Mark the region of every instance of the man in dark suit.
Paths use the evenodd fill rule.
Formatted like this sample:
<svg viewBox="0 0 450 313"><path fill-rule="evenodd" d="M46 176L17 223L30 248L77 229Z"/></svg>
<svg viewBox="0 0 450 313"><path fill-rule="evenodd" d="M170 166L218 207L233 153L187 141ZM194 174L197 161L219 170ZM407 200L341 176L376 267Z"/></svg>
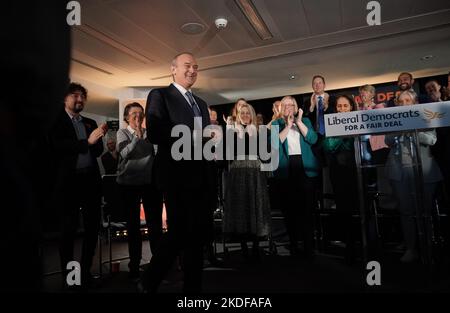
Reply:
<svg viewBox="0 0 450 313"><path fill-rule="evenodd" d="M191 158L177 161L171 153L172 144L180 138L170 136L172 128L178 125L187 126L192 132L195 124L197 129L201 129L210 124L210 120L207 105L203 100L192 94L191 88L197 79L198 65L193 55L189 53L182 53L173 58L171 69L174 82L167 88L154 89L149 93L146 108L146 116L148 137L151 142L158 145L158 150L154 163L154 178L158 187L163 191L166 206L168 230L161 242L159 248L152 257L149 267L144 275L143 284L144 290L152 293L157 291L160 283L172 265L174 259L181 253L184 273L184 292L191 293L197 293L201 291L201 282L203 262L203 247L209 241L212 218L212 213L209 203L209 188L211 184L210 163L202 158L192 158L193 150L202 145L202 135L195 135L190 140Z"/></svg>
<svg viewBox="0 0 450 313"><path fill-rule="evenodd" d="M325 153L323 149L323 141L325 137L325 115L328 114L334 113L335 101L334 97L325 92L326 85L324 76L316 75L312 79L312 86L313 92L311 96L307 98L304 104L304 114L311 122L318 136L318 140L311 147L314 155L318 160L320 167L318 178L315 183L316 195L315 203L320 202L321 207L323 207L323 178L322 169L327 166Z"/></svg>
<svg viewBox="0 0 450 313"><path fill-rule="evenodd" d="M334 113L334 106L335 98L324 91L326 86L324 77L320 75L315 75L312 79L313 94L305 101L304 106L305 117L309 118L313 126L315 131L321 136L325 136L325 129L324 116L325 114Z"/></svg>
<svg viewBox="0 0 450 313"><path fill-rule="evenodd" d="M334 113L334 109L335 98L324 91L326 86L324 77L320 75L315 75L312 79L313 94L305 100L304 107L305 117L309 118L313 126L319 137L318 141L313 147L313 151L322 166L325 166L325 156L322 149L322 142L325 135L325 124L324 115Z"/></svg>
<svg viewBox="0 0 450 313"><path fill-rule="evenodd" d="M80 208L83 215L84 230L81 263L81 286L87 286L92 282L90 272L95 251L100 223L101 189L101 179L98 164L96 159L103 153L103 144L101 138L105 135L106 125L98 127L94 120L81 116L80 113L84 108L87 97L87 90L82 86L76 83L70 83L65 98L65 108L61 113L50 138L55 153L56 175L54 195L55 205L59 207L61 232L60 252L61 266L64 273L67 263L74 260L74 242L78 225Z"/></svg>
<svg viewBox="0 0 450 313"><path fill-rule="evenodd" d="M104 153L101 157L102 164L106 175L113 175L117 174L118 158L118 154L116 148L116 141L111 138L107 140L107 144L106 145L108 149L108 151Z"/></svg>

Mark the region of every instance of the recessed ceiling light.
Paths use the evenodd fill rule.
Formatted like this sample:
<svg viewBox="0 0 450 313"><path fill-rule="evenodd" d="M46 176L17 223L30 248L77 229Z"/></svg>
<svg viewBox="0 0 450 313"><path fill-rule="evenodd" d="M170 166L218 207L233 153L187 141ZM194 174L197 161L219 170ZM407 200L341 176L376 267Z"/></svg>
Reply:
<svg viewBox="0 0 450 313"><path fill-rule="evenodd" d="M291 80L295 80L296 79L296 75L292 75L288 78Z"/></svg>
<svg viewBox="0 0 450 313"><path fill-rule="evenodd" d="M426 55L422 57L421 56L420 60L424 61L432 59L434 56L432 55Z"/></svg>
<svg viewBox="0 0 450 313"><path fill-rule="evenodd" d="M201 33L205 30L205 26L203 24L195 22L190 22L183 24L180 28L180 30L184 33L192 35L200 34Z"/></svg>

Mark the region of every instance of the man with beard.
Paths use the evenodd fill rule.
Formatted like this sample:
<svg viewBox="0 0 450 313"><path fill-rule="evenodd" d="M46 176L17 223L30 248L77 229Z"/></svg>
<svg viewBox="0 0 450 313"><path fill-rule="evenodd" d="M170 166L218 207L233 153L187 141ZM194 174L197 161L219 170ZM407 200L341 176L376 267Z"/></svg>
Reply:
<svg viewBox="0 0 450 313"><path fill-rule="evenodd" d="M103 153L103 144L101 139L104 135L106 130L106 123L98 127L94 120L81 116L80 113L84 108L87 97L87 91L81 84L71 83L67 90L64 101L65 106L50 136L51 143L53 148L56 165L56 174L54 194L54 203L58 208L61 230L60 252L61 268L65 274L67 263L74 260L74 243L78 226L80 207L83 218L84 229L81 262L81 287L88 287L92 282L90 270L95 252L100 224L101 200L101 180L99 168L96 158Z"/></svg>
<svg viewBox="0 0 450 313"><path fill-rule="evenodd" d="M412 74L408 72L403 72L399 74L397 83L399 90L397 93L407 90L415 92L418 96L419 103L424 103L429 102L427 96L425 95L420 94L413 89L414 81ZM395 101L395 97L389 100L387 104L387 107L394 107L396 106Z"/></svg>

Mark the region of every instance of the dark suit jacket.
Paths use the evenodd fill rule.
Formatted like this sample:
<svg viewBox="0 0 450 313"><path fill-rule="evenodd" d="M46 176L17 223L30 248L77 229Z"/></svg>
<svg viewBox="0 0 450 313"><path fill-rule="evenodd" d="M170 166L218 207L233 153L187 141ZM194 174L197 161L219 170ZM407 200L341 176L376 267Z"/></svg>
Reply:
<svg viewBox="0 0 450 313"><path fill-rule="evenodd" d="M191 131L194 127L194 114L190 105L179 91L173 84L168 87L152 90L148 95L146 107L146 120L149 140L154 144L158 144L158 151L153 165L154 180L159 188L164 191L170 188L174 188L191 189L202 184L204 177L211 178L209 171L212 163L202 160L184 160L176 161L172 158L171 153L172 144L179 138L171 138L171 129L176 125L187 125ZM202 113L202 127L209 125L210 121L207 104L201 99L194 95L194 97Z"/></svg>
<svg viewBox="0 0 450 313"><path fill-rule="evenodd" d="M98 164L96 158L100 156L103 152L103 143L101 139L94 145L90 146L86 140L78 140L74 127L70 118L64 109L62 110L56 123L54 128L51 133L50 139L55 160L56 174L55 183L59 191L66 186L67 182L74 179L73 178L76 173L76 166L78 154L89 151L92 159L93 170L95 171L97 180L92 185L101 189L101 179ZM87 137L98 127L94 120L84 117L82 120L85 126Z"/></svg>
<svg viewBox="0 0 450 313"><path fill-rule="evenodd" d="M309 111L310 105L310 100L311 96L309 95L306 99L303 106L304 116L308 118L311 122L314 129L316 131L318 130L317 109L317 105L315 106L313 111L311 112ZM335 103L336 99L335 97L330 95L328 101L328 107L326 111L324 111L324 114L328 114L335 113Z"/></svg>
<svg viewBox="0 0 450 313"><path fill-rule="evenodd" d="M316 131L318 135L318 139L316 143L312 146L312 150L318 161L321 167L326 166L326 157L324 152L322 143L323 137L318 131L319 127L317 116L317 104L314 109L311 113L309 109L310 107L310 100L311 96L307 96L305 101L303 111L304 109L304 117L306 117L310 120L314 130ZM329 114L335 113L335 106L336 100L335 96L330 95L328 101L328 107L326 111L324 111L324 115Z"/></svg>
<svg viewBox="0 0 450 313"><path fill-rule="evenodd" d="M107 153L103 154L101 158L103 167L104 167L105 173L106 174L117 174L118 159L116 159L112 156L110 152L105 152Z"/></svg>

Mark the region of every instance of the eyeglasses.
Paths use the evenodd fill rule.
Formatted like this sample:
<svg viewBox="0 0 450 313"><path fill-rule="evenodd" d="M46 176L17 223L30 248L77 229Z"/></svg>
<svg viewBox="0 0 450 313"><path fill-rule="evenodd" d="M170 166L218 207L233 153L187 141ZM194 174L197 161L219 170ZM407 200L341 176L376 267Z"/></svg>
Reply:
<svg viewBox="0 0 450 313"><path fill-rule="evenodd" d="M79 92L78 92L71 93L72 96L76 98L80 97L81 98L84 100L87 98L86 95L82 94L84 93Z"/></svg>
<svg viewBox="0 0 450 313"><path fill-rule="evenodd" d="M142 112L130 112L129 115L134 116L144 116L144 113Z"/></svg>

